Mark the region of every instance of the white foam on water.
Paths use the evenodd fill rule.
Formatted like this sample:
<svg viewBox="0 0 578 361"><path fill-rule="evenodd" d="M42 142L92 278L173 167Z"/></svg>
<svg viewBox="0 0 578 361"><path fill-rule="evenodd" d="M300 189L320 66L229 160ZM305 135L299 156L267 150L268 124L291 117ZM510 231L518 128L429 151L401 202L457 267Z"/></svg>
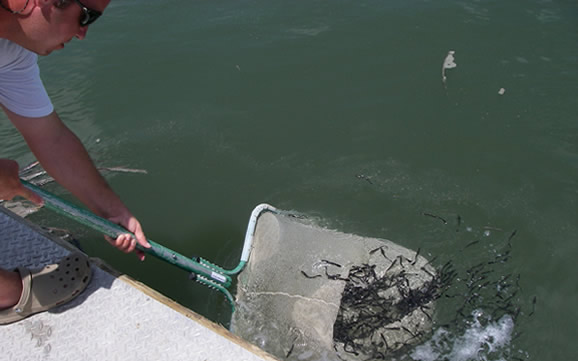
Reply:
<svg viewBox="0 0 578 361"><path fill-rule="evenodd" d="M428 341L422 345L416 347L414 351L410 355L411 359L422 361L435 361L440 357L441 353L440 349L444 349L445 340L444 342L445 336L449 333L444 329L440 327L434 334L431 340Z"/></svg>
<svg viewBox="0 0 578 361"><path fill-rule="evenodd" d="M505 315L497 321L484 323L481 322L482 312L476 310L473 314L474 320L464 332L463 335L453 335L448 331L442 328L438 329L434 334L430 340L414 349L410 356L413 360L420 361L426 361L447 360L451 361L488 360L505 360L504 356L500 352L504 353L511 342L514 326L514 322L511 316Z"/></svg>

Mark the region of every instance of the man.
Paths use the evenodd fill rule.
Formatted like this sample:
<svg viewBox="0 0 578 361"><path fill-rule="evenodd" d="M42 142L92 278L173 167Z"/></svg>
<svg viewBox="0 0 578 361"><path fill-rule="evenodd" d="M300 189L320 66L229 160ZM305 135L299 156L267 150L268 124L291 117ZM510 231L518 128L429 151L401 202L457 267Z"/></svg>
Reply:
<svg viewBox="0 0 578 361"><path fill-rule="evenodd" d="M129 234L120 235L117 239L106 238L113 245L125 253L134 251L137 242L145 247L150 247L144 235L140 224L109 186L94 166L87 152L79 140L63 123L55 111L40 79L36 55L47 55L56 50L61 49L73 38L84 39L89 25L101 15L111 0L0 0L0 104L9 119L22 135L32 151L47 172L59 183L66 188L95 213L124 227L135 235L136 239ZM0 324L10 323L68 301L83 290L90 276L90 270L80 254L72 258L83 265L69 284L58 285L49 282L51 274L59 269L64 272L64 261L40 270L32 271L21 268L15 271L0 269ZM20 196L41 205L43 199L22 185L18 176L19 166L14 160L0 159L0 199L7 200ZM138 252L139 259L144 259L142 252Z"/></svg>

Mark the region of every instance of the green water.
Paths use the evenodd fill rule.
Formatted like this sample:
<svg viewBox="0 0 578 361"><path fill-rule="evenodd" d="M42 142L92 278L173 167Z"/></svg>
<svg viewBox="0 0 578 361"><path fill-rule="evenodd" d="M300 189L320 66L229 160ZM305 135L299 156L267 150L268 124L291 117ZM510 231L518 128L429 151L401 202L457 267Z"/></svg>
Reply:
<svg viewBox="0 0 578 361"><path fill-rule="evenodd" d="M521 275L516 302L524 314L515 321L515 339L508 342L510 352L484 353L490 359L571 360L578 354L574 336L578 318L577 254L578 214L578 3L570 0L454 1L175 1L113 1L105 15L90 28L87 40L70 42L64 50L40 60L43 79L59 113L84 142L98 165L147 169L148 174L108 174L109 181L141 221L148 237L186 255L200 255L228 268L237 264L250 211L260 202L305 213L327 228L369 236L387 238L430 257L439 256L464 269L499 251L513 231L511 259L498 272ZM86 251L221 324L228 321L228 307L222 296L190 282L182 272L151 259L141 263L112 249L97 235L44 211L32 218L38 222L72 229ZM27 164L33 157L5 120L0 123L0 154ZM457 67L446 71L446 85L442 84L442 63L449 50L454 50ZM58 187L48 189L64 195Z"/></svg>

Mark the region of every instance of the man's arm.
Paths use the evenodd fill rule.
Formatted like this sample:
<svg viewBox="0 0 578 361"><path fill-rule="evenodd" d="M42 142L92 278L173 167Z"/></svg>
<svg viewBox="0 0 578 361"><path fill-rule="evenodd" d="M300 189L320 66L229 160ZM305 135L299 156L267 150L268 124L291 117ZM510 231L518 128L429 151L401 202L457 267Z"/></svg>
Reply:
<svg viewBox="0 0 578 361"><path fill-rule="evenodd" d="M4 108L8 117L23 136L32 151L45 170L59 183L67 189L91 210L98 215L122 226L135 234L137 242L146 247L150 247L145 237L140 224L108 184L95 167L86 150L78 138L61 120L55 111L46 117L30 118L18 115ZM107 237L109 242L124 252L130 252L134 250L136 243L129 234L119 236L115 241Z"/></svg>

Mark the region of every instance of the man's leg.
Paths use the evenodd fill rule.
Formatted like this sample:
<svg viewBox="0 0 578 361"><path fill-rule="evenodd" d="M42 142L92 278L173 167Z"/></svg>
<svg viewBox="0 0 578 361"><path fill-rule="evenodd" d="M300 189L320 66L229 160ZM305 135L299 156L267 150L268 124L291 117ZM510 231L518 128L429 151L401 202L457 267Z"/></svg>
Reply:
<svg viewBox="0 0 578 361"><path fill-rule="evenodd" d="M88 258L83 254L76 251L64 257L54 264L50 264L38 269L18 268L18 272L11 272L0 268L0 325L7 324L18 321L34 314L45 311L69 301L79 295L89 283L91 278L91 268Z"/></svg>
<svg viewBox="0 0 578 361"><path fill-rule="evenodd" d="M21 277L18 272L8 271L0 268L0 309L8 308L13 306L19 301L22 291L22 282Z"/></svg>

